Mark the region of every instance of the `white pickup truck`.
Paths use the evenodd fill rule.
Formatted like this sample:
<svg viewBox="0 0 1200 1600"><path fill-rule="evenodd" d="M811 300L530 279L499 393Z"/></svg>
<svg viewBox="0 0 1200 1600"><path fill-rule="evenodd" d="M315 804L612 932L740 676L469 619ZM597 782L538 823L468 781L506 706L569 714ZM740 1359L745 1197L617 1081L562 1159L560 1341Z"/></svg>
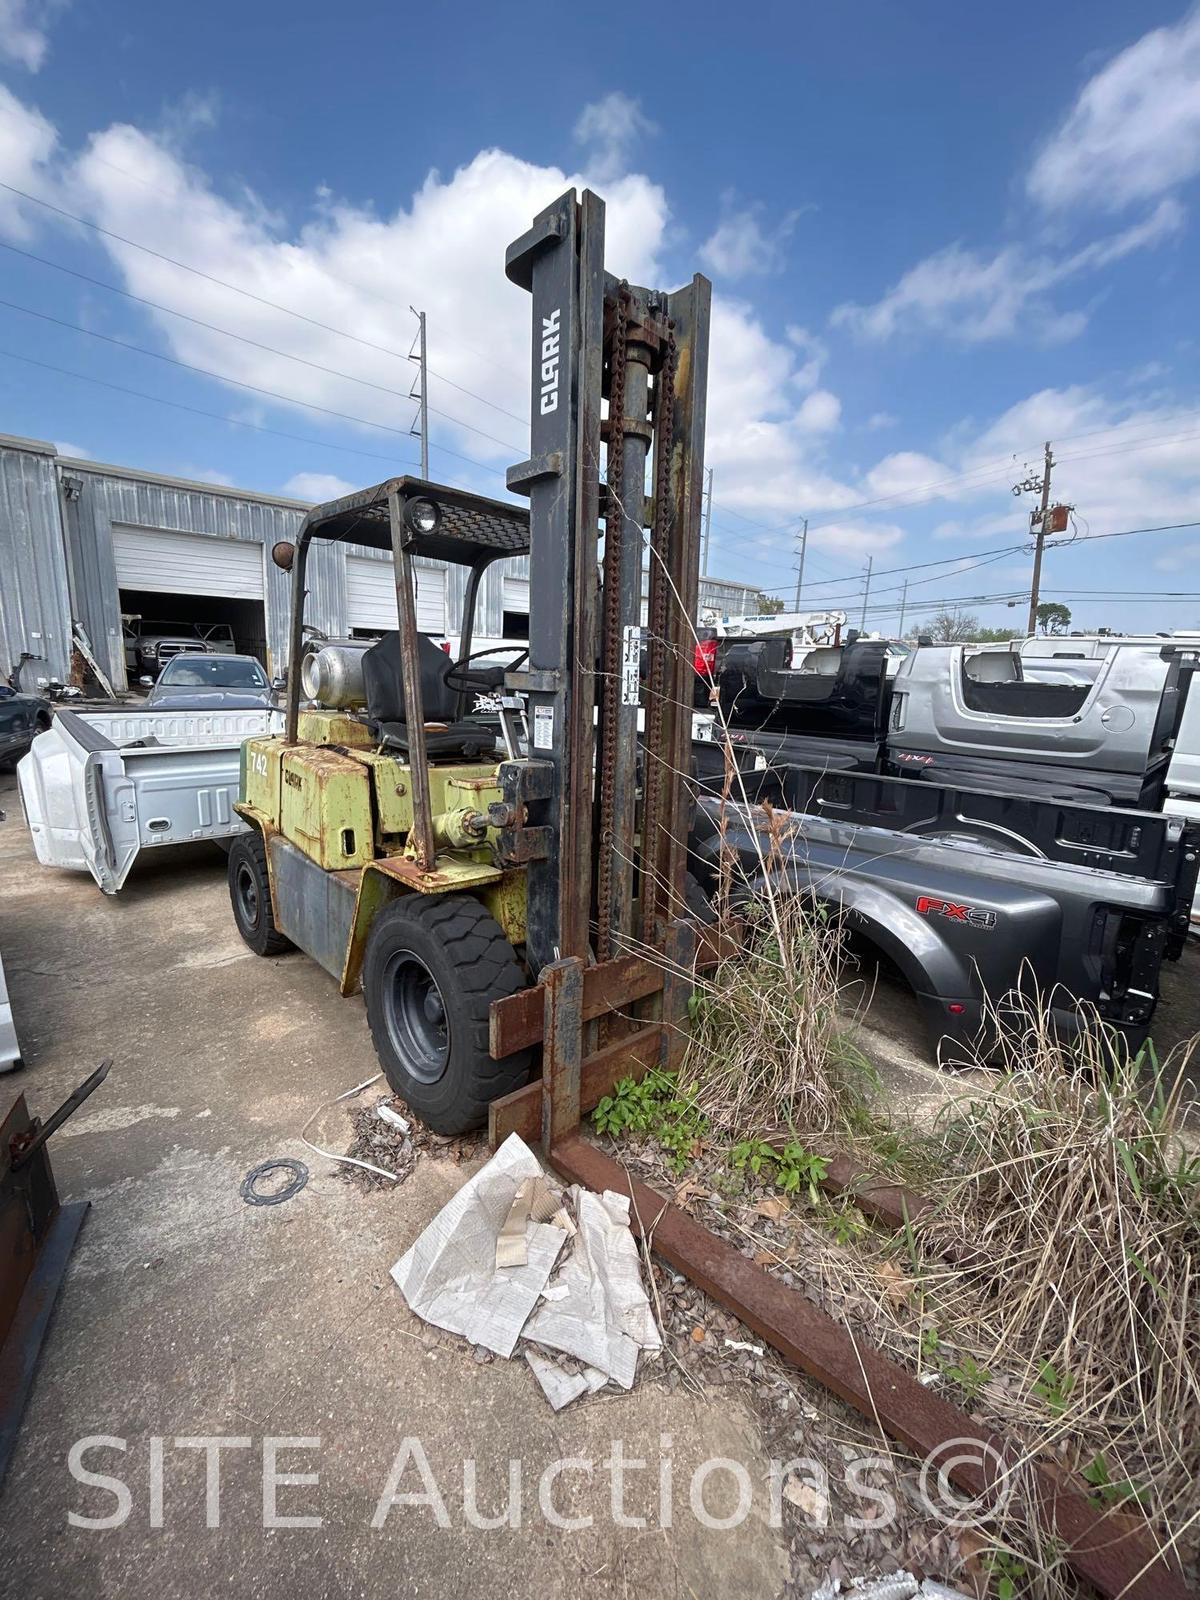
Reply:
<svg viewBox="0 0 1200 1600"><path fill-rule="evenodd" d="M283 729L283 713L272 709L184 711L148 710L119 706L97 710L56 712L51 728L37 737L17 768L21 800L38 859L43 865L90 872L104 893L117 894L124 884L132 864L142 850L202 840L225 840L245 829L232 807L238 796L241 744L248 738Z"/></svg>

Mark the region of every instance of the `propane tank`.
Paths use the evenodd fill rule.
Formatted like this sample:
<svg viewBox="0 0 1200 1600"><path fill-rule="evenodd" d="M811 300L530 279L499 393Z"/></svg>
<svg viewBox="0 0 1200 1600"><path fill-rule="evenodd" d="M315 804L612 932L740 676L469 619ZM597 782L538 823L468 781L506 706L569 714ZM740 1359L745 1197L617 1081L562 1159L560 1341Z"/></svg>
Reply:
<svg viewBox="0 0 1200 1600"><path fill-rule="evenodd" d="M343 644L326 646L304 658L301 671L301 682L304 696L329 709L349 710L362 708L367 704L362 659L371 642L361 644Z"/></svg>

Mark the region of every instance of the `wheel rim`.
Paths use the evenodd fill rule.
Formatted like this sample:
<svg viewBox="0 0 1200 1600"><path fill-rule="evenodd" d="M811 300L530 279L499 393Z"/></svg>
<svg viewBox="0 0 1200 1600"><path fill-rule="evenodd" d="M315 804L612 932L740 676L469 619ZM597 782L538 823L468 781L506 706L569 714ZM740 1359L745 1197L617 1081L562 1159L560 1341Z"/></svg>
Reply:
<svg viewBox="0 0 1200 1600"><path fill-rule="evenodd" d="M235 887L239 909L246 925L252 927L257 923L259 907L259 896L256 878L248 864L242 863L238 868L235 878Z"/></svg>
<svg viewBox="0 0 1200 1600"><path fill-rule="evenodd" d="M385 963L381 981L383 1007L390 1043L412 1077L425 1084L437 1082L445 1072L449 1056L449 1036L444 1003L436 982L426 966L410 951L396 951Z"/></svg>

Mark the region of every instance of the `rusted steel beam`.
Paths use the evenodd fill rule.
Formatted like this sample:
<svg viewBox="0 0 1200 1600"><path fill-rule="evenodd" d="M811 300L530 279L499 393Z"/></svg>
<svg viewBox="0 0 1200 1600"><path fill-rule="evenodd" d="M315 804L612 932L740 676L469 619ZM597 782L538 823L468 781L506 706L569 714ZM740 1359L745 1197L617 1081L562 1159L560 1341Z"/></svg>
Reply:
<svg viewBox="0 0 1200 1600"><path fill-rule="evenodd" d="M838 1155L829 1159L825 1177L819 1181L821 1188L834 1195L849 1197L865 1216L891 1227L902 1228L908 1223L916 1223L934 1210L933 1202L923 1195L902 1185L889 1184L873 1176L866 1168L847 1155Z"/></svg>
<svg viewBox="0 0 1200 1600"><path fill-rule="evenodd" d="M715 1236L578 1135L557 1143L548 1155L561 1176L597 1191L608 1189L632 1196L635 1225L650 1234L654 1250L786 1356L902 1444L927 1459L953 1441L955 1450L937 1458L951 1478L973 1498L982 1498L997 1487L997 1468L1016 1456L1000 1437L982 1430L968 1414L925 1389L910 1374L862 1342L794 1290L763 1272L731 1245ZM1035 1505L1024 1508L1061 1544L1070 1567L1104 1596L1133 1600L1195 1600L1180 1573L1165 1562L1140 1528L1059 1482L1046 1469L1032 1464L1028 1469Z"/></svg>
<svg viewBox="0 0 1200 1600"><path fill-rule="evenodd" d="M584 1059L580 1066L579 1105L581 1115L592 1110L625 1077L639 1079L661 1059L665 1031L659 1024L653 1024L607 1045ZM516 1132L529 1144L538 1143L542 1132L542 1081L539 1079L492 1102L489 1108L489 1139L493 1149L511 1133Z"/></svg>

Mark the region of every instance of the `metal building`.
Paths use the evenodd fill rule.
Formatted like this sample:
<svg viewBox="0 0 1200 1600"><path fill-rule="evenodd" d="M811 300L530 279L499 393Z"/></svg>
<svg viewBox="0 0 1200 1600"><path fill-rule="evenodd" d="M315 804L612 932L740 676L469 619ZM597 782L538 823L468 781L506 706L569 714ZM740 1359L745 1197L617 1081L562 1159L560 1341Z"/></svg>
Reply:
<svg viewBox="0 0 1200 1600"><path fill-rule="evenodd" d="M273 676L285 669L290 580L269 558L273 543L294 537L308 503L59 456L51 443L0 436L0 673L6 678L23 661L22 686L71 675L72 624L82 631L99 664L119 692L127 686L126 619L228 624L238 647L259 656ZM331 638L374 635L395 626L395 595L390 558L359 546L316 544L310 558L306 621L314 631ZM528 635L528 568L523 559L492 567L481 586L475 647ZM419 560L418 601L420 626L434 635L455 637L460 631L465 579L463 569Z"/></svg>

